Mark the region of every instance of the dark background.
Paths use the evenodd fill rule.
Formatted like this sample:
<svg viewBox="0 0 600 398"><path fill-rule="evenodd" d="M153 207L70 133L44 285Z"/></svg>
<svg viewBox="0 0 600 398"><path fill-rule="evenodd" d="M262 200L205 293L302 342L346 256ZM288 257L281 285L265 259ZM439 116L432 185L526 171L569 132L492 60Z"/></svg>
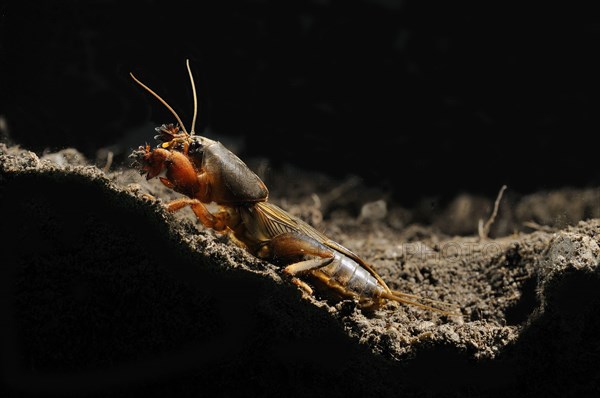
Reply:
<svg viewBox="0 0 600 398"><path fill-rule="evenodd" d="M0 114L8 126L11 140L38 153L75 146L94 162L101 147L116 151L115 165L126 165L128 151L153 138L153 126L175 121L166 110L130 80L130 70L166 98L189 124L192 100L184 59L190 58L201 100L198 131L236 145L241 158L269 158L273 174L285 163L341 177L358 173L367 184L392 190L399 202L408 205L429 196L451 198L462 190L494 197L503 183L520 192L599 185L595 137L598 133L600 24L574 8L533 8L425 2L421 0L203 1L186 3L177 1L89 1L27 2L19 0L0 3ZM314 307L298 305L297 292L284 284L275 287L243 271L219 273L201 262L204 253L183 253L168 238L168 226L124 195L114 202L95 183L49 175L23 176L0 181L4 255L0 269L0 314L3 381L31 393L70 393L118 390L115 396L133 396L127 392L142 391L144 396L197 395L213 383L232 396L268 392L275 396L311 396L326 389L330 396L483 396L479 391L509 386L485 396L519 396L516 389L525 387L526 396L563 390L597 390L596 317L583 321L595 302L582 296L575 283L563 293L566 318L543 322L515 348L517 362L471 363L465 354L435 348L410 363L385 362L363 346L343 337L337 321ZM517 383L504 375L520 374Z"/></svg>
<svg viewBox="0 0 600 398"><path fill-rule="evenodd" d="M93 160L98 149L121 144L116 163L123 162L128 149L152 140L154 126L175 120L164 108L130 81L130 70L168 100L188 124L191 119L192 100L184 59L190 58L200 96L199 132L207 131L210 136L244 143L236 148L242 158L268 157L274 170L284 162L338 176L358 173L367 184L390 188L400 202L408 204L425 196L451 197L462 191L495 196L502 183L520 193L571 186L579 187L599 184L593 138L598 133L600 24L586 22L585 10L512 7L415 1L369 0L259 1L194 1L194 9L180 1L144 1L129 5L121 1L68 2L9 2L0 7L0 81L2 104L0 112L6 119L13 141L38 152L74 146Z"/></svg>

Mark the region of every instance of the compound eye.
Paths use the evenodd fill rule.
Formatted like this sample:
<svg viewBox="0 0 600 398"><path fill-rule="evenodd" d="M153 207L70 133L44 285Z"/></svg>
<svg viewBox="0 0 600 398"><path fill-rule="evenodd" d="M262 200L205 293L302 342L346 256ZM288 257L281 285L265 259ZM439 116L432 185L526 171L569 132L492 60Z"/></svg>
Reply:
<svg viewBox="0 0 600 398"><path fill-rule="evenodd" d="M188 151L191 154L193 154L201 152L203 148L203 146L198 140L194 140L190 143Z"/></svg>

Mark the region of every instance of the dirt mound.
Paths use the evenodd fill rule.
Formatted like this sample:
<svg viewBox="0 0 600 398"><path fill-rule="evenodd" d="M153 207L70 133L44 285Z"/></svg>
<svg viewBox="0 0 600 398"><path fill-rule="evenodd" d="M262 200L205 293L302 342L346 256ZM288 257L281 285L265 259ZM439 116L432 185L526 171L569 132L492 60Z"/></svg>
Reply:
<svg viewBox="0 0 600 398"><path fill-rule="evenodd" d="M20 393L127 395L131 393L181 394L218 388L222 395L241 395L249 389L259 395L308 395L328 390L328 395L401 396L513 396L540 393L570 397L599 389L600 337L600 198L598 190L565 190L519 197L509 195L502 201L489 238L477 236L478 220L489 217L494 199L462 195L444 209L428 215L422 206L407 210L392 203L383 192L363 186L359 179L341 181L291 168L272 172L268 181L274 202L311 223L373 264L390 288L458 305L462 316L446 316L392 303L377 311L360 310L352 300L335 300L324 291L307 298L271 264L258 260L232 244L227 238L201 228L188 210L171 216L161 205L175 194L155 182L148 182L130 169L104 173L72 149L39 157L34 153L0 144L0 195L4 257L2 269L2 344L9 390Z"/></svg>

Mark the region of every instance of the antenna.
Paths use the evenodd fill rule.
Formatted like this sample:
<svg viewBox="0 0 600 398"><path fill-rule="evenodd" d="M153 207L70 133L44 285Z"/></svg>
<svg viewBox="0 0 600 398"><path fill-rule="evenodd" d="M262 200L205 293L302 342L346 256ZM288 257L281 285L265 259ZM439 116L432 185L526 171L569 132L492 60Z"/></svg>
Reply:
<svg viewBox="0 0 600 398"><path fill-rule="evenodd" d="M186 59L186 64L190 79L193 93L194 107L194 112L191 126L191 130L190 134L193 135L195 130L195 126L197 114L197 98L195 85L189 62L189 59Z"/></svg>
<svg viewBox="0 0 600 398"><path fill-rule="evenodd" d="M139 80L130 72L130 75L136 83L137 83L155 97L166 107L167 107L176 118L184 133L188 134L187 130L186 130L184 125L180 118L173 108L163 99L156 93L151 89ZM195 88L194 89L194 99L196 99ZM196 116L194 112L194 122ZM192 87L194 87L193 82L192 78ZM192 133L194 126L192 124ZM188 65L188 71L189 69L189 63ZM191 78L191 71L190 76Z"/></svg>

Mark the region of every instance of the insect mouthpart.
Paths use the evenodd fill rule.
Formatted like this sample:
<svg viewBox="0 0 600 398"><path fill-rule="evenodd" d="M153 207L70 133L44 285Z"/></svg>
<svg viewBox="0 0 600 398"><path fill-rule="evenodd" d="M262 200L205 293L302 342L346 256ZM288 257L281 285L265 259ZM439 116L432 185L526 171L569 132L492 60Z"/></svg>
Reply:
<svg viewBox="0 0 600 398"><path fill-rule="evenodd" d="M187 134L179 132L179 126L171 124L163 124L162 126L154 128L158 134L154 136L154 140L155 139L164 143L169 142L179 137L183 136L187 136Z"/></svg>

